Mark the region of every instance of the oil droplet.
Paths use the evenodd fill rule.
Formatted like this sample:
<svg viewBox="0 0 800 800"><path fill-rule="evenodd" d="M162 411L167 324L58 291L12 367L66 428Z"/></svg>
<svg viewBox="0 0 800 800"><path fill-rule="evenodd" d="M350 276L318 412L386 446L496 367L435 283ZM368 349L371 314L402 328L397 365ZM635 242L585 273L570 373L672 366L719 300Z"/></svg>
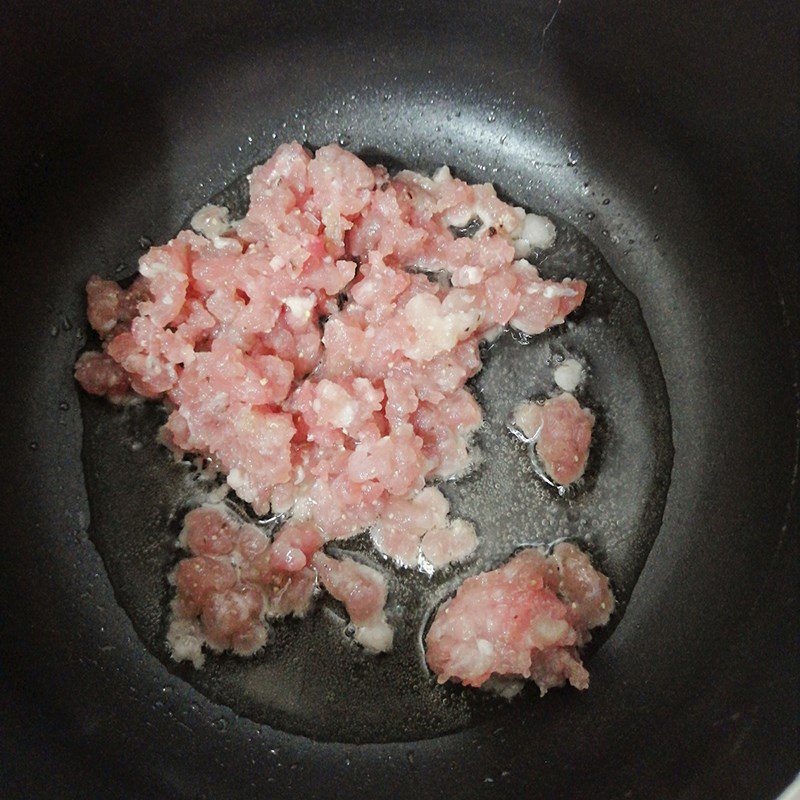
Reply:
<svg viewBox="0 0 800 800"><path fill-rule="evenodd" d="M610 200L609 198L605 198L602 202L602 205L606 205L606 206L610 204Z"/></svg>
<svg viewBox="0 0 800 800"><path fill-rule="evenodd" d="M593 220L595 217L596 216L594 212L587 212L586 214L586 218L589 220Z"/></svg>

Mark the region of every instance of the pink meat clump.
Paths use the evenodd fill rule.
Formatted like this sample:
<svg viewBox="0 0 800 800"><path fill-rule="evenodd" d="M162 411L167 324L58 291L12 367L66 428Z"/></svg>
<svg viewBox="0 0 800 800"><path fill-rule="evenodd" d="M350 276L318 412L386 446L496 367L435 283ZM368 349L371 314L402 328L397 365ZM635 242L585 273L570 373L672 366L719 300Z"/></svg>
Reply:
<svg viewBox="0 0 800 800"><path fill-rule="evenodd" d="M313 557L312 563L324 588L336 599L343 603L354 628L354 639L370 652L383 652L392 648L393 632L387 621L384 609L387 597L387 584L385 578L374 568L359 563L350 558L334 559L318 551Z"/></svg>
<svg viewBox="0 0 800 800"><path fill-rule="evenodd" d="M450 680L478 688L494 677L518 677L534 680L542 693L568 683L579 689L588 688L588 673L581 662L579 649L590 640L590 629L607 623L615 605L607 578L594 568L586 555L570 543L561 543L555 547L552 556L547 557L535 549L523 550L502 567L467 579L454 596L440 607L425 639L427 663L441 684Z"/></svg>
<svg viewBox="0 0 800 800"><path fill-rule="evenodd" d="M391 649L393 632L386 619L384 608L388 591L386 579L376 570L348 559L333 559L319 552L325 541L320 530L311 523L290 521L283 525L272 540L255 525L244 523L223 506L203 505L187 513L178 542L190 555L180 560L169 578L175 589L167 640L175 661L189 661L199 668L204 662L203 646L214 652L230 650L239 655L248 656L261 649L268 640L269 620L290 616L303 617L310 611L318 583L344 604L356 629L355 639L372 653Z"/></svg>
<svg viewBox="0 0 800 800"><path fill-rule="evenodd" d="M465 520L449 518L449 502L438 488L429 486L410 499L402 498L394 499L387 503L381 515L371 527L371 537L378 550L391 558L402 567L420 566L431 570L441 568L452 562L464 559L474 551L477 545L477 538L473 524Z"/></svg>
<svg viewBox="0 0 800 800"><path fill-rule="evenodd" d="M583 302L586 284L579 280L546 280L523 256L552 244L556 234L552 222L500 201L491 185L468 185L442 168L432 178L406 171L391 178L383 167L372 168L335 144L321 148L313 155L297 143L281 145L250 177L250 208L242 220L230 221L227 209L208 205L193 217L194 231L185 230L165 245L152 247L139 261L139 276L128 289L93 276L87 285L88 319L101 338L101 351L84 353L76 363L75 377L87 392L121 403L136 396L160 400L170 412L161 437L176 454L198 453L225 475L228 485L259 514L291 512L294 521L312 524L326 542L371 528L382 550L400 563L436 568L467 556L478 542L469 523L449 520L443 502L425 489L429 482L463 474L475 463L470 439L482 422L481 409L464 384L481 369L479 344L509 326L532 335L560 323ZM263 642L265 609L302 607L302 572L283 583L265 607L226 554L199 552L175 574L180 601L196 609L209 647L248 652ZM472 236L455 235L467 224L478 229Z"/></svg>
<svg viewBox="0 0 800 800"><path fill-rule="evenodd" d="M571 393L563 393L542 403L526 402L519 405L513 411L513 425L526 441L533 443L538 458L547 475L558 485L566 486L580 479L584 473L588 458L595 417L589 410L582 407Z"/></svg>

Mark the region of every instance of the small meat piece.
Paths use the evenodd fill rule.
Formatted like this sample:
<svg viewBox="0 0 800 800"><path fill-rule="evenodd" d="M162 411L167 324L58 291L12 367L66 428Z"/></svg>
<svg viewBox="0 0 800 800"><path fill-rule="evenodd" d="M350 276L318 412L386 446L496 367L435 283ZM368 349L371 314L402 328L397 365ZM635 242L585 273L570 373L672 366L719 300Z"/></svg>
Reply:
<svg viewBox="0 0 800 800"><path fill-rule="evenodd" d="M414 331L412 343L405 347L404 354L414 361L429 361L439 354L452 350L458 342L470 336L477 328L480 318L479 309L473 308L455 309L451 311L432 294L418 294L407 303L404 309L405 319Z"/></svg>
<svg viewBox="0 0 800 800"><path fill-rule="evenodd" d="M541 403L528 402L518 405L513 412L513 425L528 441L534 444L536 453L546 474L558 485L565 486L575 482L583 475L588 457L595 417L589 410L582 408L574 396L567 392Z"/></svg>
<svg viewBox="0 0 800 800"><path fill-rule="evenodd" d="M559 581L557 589L559 596L569 603L572 624L580 634L588 640L587 630L607 624L615 604L608 578L594 568L587 554L571 543L561 542L554 548L552 557L558 567Z"/></svg>
<svg viewBox="0 0 800 800"><path fill-rule="evenodd" d="M543 280L535 267L522 258L513 264L512 269L518 280L517 290L520 295L518 307L510 322L512 327L528 335L536 335L555 325L562 324L568 315L582 304L586 290L586 282L567 278L563 281Z"/></svg>
<svg viewBox="0 0 800 800"><path fill-rule="evenodd" d="M379 518L371 529L371 536L374 543L381 552L394 560L400 566L417 566L419 561L420 544L424 535L435 529L446 529L448 525L449 502L437 487L427 487L411 498L394 499L388 503Z"/></svg>
<svg viewBox="0 0 800 800"><path fill-rule="evenodd" d="M124 369L105 353L97 351L88 351L80 355L75 367L75 378L81 386L87 393L107 398L111 403L121 403L130 397L130 382Z"/></svg>
<svg viewBox="0 0 800 800"><path fill-rule="evenodd" d="M189 661L196 669L200 669L204 664L205 656L202 650L205 639L198 619L174 614L169 625L166 640L172 657L176 662Z"/></svg>
<svg viewBox="0 0 800 800"><path fill-rule="evenodd" d="M225 420L217 427L222 429L216 454L228 472L227 482L241 498L251 502L258 512L266 512L269 507L269 490L276 484L288 480L291 475L291 444L296 432L291 416L287 414L281 414L241 405L233 417Z"/></svg>
<svg viewBox="0 0 800 800"><path fill-rule="evenodd" d="M315 571L311 568L312 556L324 543L324 539L319 528L310 523L296 522L290 521L281 528L268 551L268 561L258 580L264 587L268 602L268 614L272 617L293 616L304 616L310 609L316 584Z"/></svg>
<svg viewBox="0 0 800 800"><path fill-rule="evenodd" d="M573 393L578 387L583 379L584 369L580 362L573 358L569 358L564 360L561 364L554 369L553 376L555 382L562 391Z"/></svg>
<svg viewBox="0 0 800 800"><path fill-rule="evenodd" d="M312 562L325 589L336 599L343 603L355 630L354 639L367 650L373 652L384 652L392 649L393 631L386 619L384 608L387 596L387 585L384 576L376 570L348 558L334 559L319 552L314 555Z"/></svg>
<svg viewBox="0 0 800 800"><path fill-rule="evenodd" d="M216 593L221 592L233 587L236 582L236 574L234 568L229 562L213 558L209 556L198 556L182 560L175 571L174 580L180 602L183 608L190 613L196 613L202 609L208 597Z"/></svg>
<svg viewBox="0 0 800 800"><path fill-rule="evenodd" d="M87 317L92 328L103 338L107 337L115 328L119 320L124 292L116 282L102 279L98 275L93 275L86 284L87 306Z"/></svg>
<svg viewBox="0 0 800 800"><path fill-rule="evenodd" d="M452 562L463 560L472 553L477 546L477 538L474 526L465 520L451 520L449 516L449 502L437 487L427 487L410 499L393 499L387 504L378 520L371 528L372 541L380 551L394 560L400 566L415 567L420 565L420 556L424 558L423 567L439 569Z"/></svg>
<svg viewBox="0 0 800 800"><path fill-rule="evenodd" d="M252 654L266 642L266 630L260 619L263 610L264 596L256 587L242 583L238 583L229 589L213 593L204 604L201 615L202 629L207 642L212 649L220 651L227 649L231 649L244 655Z"/></svg>
<svg viewBox="0 0 800 800"><path fill-rule="evenodd" d="M431 462L428 478L447 478L463 475L475 464L475 455L471 447L472 435L483 422L482 411L474 397L465 389L460 389L434 403L428 402L419 403L418 407L412 417L413 423L423 441L423 452Z"/></svg>
<svg viewBox="0 0 800 800"><path fill-rule="evenodd" d="M195 213L191 220L191 225L194 230L212 240L217 237L221 236L231 230L231 225L229 219L229 211L226 207L210 204L204 206Z"/></svg>
<svg viewBox="0 0 800 800"><path fill-rule="evenodd" d="M438 527L429 531L423 536L421 544L421 552L425 560L435 569L441 568L451 563L461 561L473 553L477 546L478 542L474 524L462 519L451 520L445 527Z"/></svg>
<svg viewBox="0 0 800 800"><path fill-rule="evenodd" d="M268 599L267 613L270 618L278 618L290 616L303 617L311 610L314 599L314 594L317 587L315 571L311 567L306 567L286 577L283 581L275 582L271 592L268 592Z"/></svg>
<svg viewBox="0 0 800 800"><path fill-rule="evenodd" d="M322 547L325 541L321 531L315 525L308 523L288 521L277 534L270 549L270 566L272 570L288 573L297 572L309 565L314 553Z"/></svg>
<svg viewBox="0 0 800 800"><path fill-rule="evenodd" d="M193 554L213 556L230 554L233 549L236 531L229 516L224 512L212 506L202 506L191 511L185 516L182 538L186 546Z"/></svg>
<svg viewBox="0 0 800 800"><path fill-rule="evenodd" d="M203 664L202 649L204 645L215 651L230 650L244 656L254 653L266 643L268 636L267 620L290 615L303 616L310 608L316 586L316 572L311 566L311 558L324 542L321 531L309 523L289 522L280 529L273 542L255 525L244 524L231 512L221 505L203 505L187 513L178 542L195 554L179 562L171 578L177 591L172 603L172 617L167 637L174 660L190 660L197 668Z"/></svg>
<svg viewBox="0 0 800 800"><path fill-rule="evenodd" d="M373 442L364 441L358 444L349 460L347 473L350 480L359 483L376 480L391 494L397 496L407 495L412 490L421 488L426 465L422 452L422 440L415 433L411 425L406 425Z"/></svg>
<svg viewBox="0 0 800 800"><path fill-rule="evenodd" d="M196 234L184 231L165 245L153 247L139 259L139 273L150 281L149 286L153 299L144 301L138 306L139 314L152 320L153 324L163 328L176 321L183 308L189 285L191 266L197 254L198 243Z"/></svg>
<svg viewBox="0 0 800 800"><path fill-rule="evenodd" d="M526 214L522 222L512 233L514 244L515 254L521 258L527 258L533 249L548 249L554 245L556 238L556 229L551 220L546 217L534 214Z"/></svg>
<svg viewBox="0 0 800 800"><path fill-rule="evenodd" d="M503 567L466 579L454 596L440 607L426 636L426 660L439 681L455 680L470 686L481 686L492 676L518 676L535 680L543 695L548 689L568 683L581 689L588 687L588 674L581 663L578 647L589 640L589 629L606 622L614 606L606 578L592 568L587 559L581 559L572 545L560 545L559 557L546 557L536 549L523 550Z"/></svg>
<svg viewBox="0 0 800 800"><path fill-rule="evenodd" d="M359 433L376 420L375 415L380 413L384 394L382 390L373 386L371 382L363 378L347 379L336 382L324 378L315 384L310 381L304 382L294 396L292 404L294 409L302 415L303 422L308 429L308 436L321 445L335 445L341 443L343 434L355 439L359 437Z"/></svg>
<svg viewBox="0 0 800 800"><path fill-rule="evenodd" d="M329 145L319 149L308 167L308 175L312 190L309 207L318 213L326 229L326 234L333 243L342 243L344 235L352 226L351 218L357 215L368 205L375 182L374 176L370 168L354 155L335 145Z"/></svg>
<svg viewBox="0 0 800 800"><path fill-rule="evenodd" d="M141 276L137 277L128 289L124 289L115 282L103 279L94 274L89 280L86 287L87 301L87 317L92 328L104 339L108 339L130 328L130 323L137 314L138 304L150 297L148 278Z"/></svg>

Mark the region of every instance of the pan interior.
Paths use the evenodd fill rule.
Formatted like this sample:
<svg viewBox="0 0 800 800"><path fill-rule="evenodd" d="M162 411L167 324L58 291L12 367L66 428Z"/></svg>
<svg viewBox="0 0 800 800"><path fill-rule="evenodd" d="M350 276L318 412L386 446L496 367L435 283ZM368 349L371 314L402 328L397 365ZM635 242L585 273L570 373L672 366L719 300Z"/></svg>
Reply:
<svg viewBox="0 0 800 800"><path fill-rule="evenodd" d="M172 662L164 642L170 594L167 574L178 558L175 541L183 513L212 487L187 463L176 463L155 438L165 413L152 402L120 409L86 396L80 397L84 423L83 458L91 515L90 534L102 557L118 602L126 610L142 642L170 669L210 698L256 721L317 739L359 742L424 739L461 729L535 699L530 687L511 703L478 691L438 685L423 663L422 634L432 611L467 576L497 566L524 544L546 544L568 536L583 543L612 580L620 608L599 643L619 620L659 528L671 469L672 451L668 402L661 370L636 298L621 284L597 247L572 225L557 218L557 247L540 255L537 264L544 277L578 276L590 283L586 303L568 324L528 340L506 334L483 352L484 368L470 384L485 411L485 423L475 440L483 456L479 468L464 478L443 484L454 514L474 521L480 537L480 548L469 561L430 576L397 568L378 557L365 535L334 545L339 552L353 551L386 571L390 581L389 612L396 629L394 651L370 658L346 637L344 611L335 603L322 599L308 619L277 622L266 650L252 659L210 655L202 671ZM526 449L507 429L508 415L516 402L557 392L552 369L569 356L585 365L585 379L576 394L598 417L589 465L581 486L562 497L536 476ZM213 199L241 215L246 203L246 170ZM114 277L132 273L137 253L133 253ZM513 197L516 203L536 206L537 197ZM456 170L468 177L471 164L452 163ZM369 148L362 148L367 160L379 160Z"/></svg>

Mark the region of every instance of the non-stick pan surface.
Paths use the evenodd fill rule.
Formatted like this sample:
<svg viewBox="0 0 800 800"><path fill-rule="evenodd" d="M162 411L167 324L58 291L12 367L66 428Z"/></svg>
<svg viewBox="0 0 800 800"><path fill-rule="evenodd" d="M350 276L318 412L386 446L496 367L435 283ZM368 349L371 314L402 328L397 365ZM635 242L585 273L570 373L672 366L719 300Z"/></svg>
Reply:
<svg viewBox="0 0 800 800"><path fill-rule="evenodd" d="M743 3L720 10L616 4L563 3L371 8L341 2L316 6L225 4L12 10L3 50L3 179L8 183L3 290L5 327L5 533L2 539L2 662L9 700L2 719L4 796L242 797L299 794L310 797L768 797L780 791L796 770L797 690L796 351L797 331L796 131L788 123L797 88L777 78L790 60L789 20L776 5L765 17ZM220 659L205 677L168 666L160 644L172 474L157 451L124 448L154 420L123 418L77 397L70 367L86 340L82 287L91 272L124 277L147 242L168 239L209 196L230 188L280 141L295 138L317 145L336 140L374 160L428 169L445 162L470 180L491 180L511 199L557 218L564 248L554 270L580 267L598 278L585 323L601 320L608 335L575 343L593 360L609 435L595 474L616 476L609 501L539 525L510 501L498 505L498 526L536 528L536 539L585 532L628 604L611 635L591 657L592 689L500 703L433 687L418 662L388 668L338 659L333 638L317 675L304 663L303 681L292 683L289 660L271 671ZM537 389L525 376L547 354L509 342L490 357L476 389L499 420L511 387ZM477 482L460 495L484 528L493 520ZM506 490L514 475L490 474Z"/></svg>

